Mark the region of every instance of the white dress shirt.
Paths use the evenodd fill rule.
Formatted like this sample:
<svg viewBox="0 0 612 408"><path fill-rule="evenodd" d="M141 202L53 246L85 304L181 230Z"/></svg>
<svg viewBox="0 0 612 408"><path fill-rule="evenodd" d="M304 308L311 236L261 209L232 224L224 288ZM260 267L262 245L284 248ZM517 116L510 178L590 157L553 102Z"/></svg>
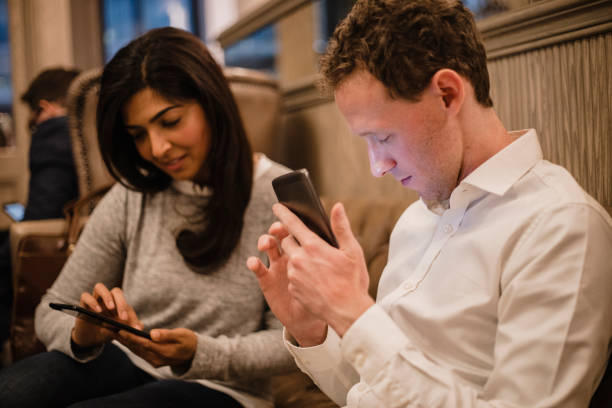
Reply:
<svg viewBox="0 0 612 408"><path fill-rule="evenodd" d="M379 283L377 302L354 323L341 340L330 327L325 343L309 348L296 347L285 337L287 346L301 368L338 404L350 407L586 407L601 378L610 350L612 326L612 220L603 208L580 187L565 169L544 160L535 130L529 130L472 172L452 192L448 209L438 215L428 209L420 200L411 205L398 220L390 239L389 259Z"/></svg>

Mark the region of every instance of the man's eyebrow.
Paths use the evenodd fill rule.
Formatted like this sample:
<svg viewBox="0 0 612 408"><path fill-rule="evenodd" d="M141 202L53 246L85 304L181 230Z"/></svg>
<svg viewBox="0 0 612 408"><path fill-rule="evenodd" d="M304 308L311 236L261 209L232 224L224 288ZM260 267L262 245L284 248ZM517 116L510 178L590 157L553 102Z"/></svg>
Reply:
<svg viewBox="0 0 612 408"><path fill-rule="evenodd" d="M371 131L366 131L362 132L356 133L357 136L362 137L367 137L373 135L377 134L376 133Z"/></svg>
<svg viewBox="0 0 612 408"><path fill-rule="evenodd" d="M175 104L177 105L172 105L165 108L161 110L157 113L151 118L150 118L148 122L152 123L163 115L170 110L180 107L184 106L180 104ZM126 124L125 127L128 128L133 128L138 127L138 126Z"/></svg>

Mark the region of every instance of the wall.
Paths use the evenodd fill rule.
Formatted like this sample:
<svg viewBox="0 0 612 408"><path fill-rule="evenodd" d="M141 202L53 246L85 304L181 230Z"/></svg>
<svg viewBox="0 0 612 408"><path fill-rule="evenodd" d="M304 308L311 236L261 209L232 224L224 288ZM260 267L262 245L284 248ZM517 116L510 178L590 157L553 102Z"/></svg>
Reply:
<svg viewBox="0 0 612 408"><path fill-rule="evenodd" d="M555 1L488 20L482 27L489 57L489 68L492 85L492 97L500 117L508 129L535 127L538 131L545 158L566 167L584 188L603 205L612 208L612 71L609 64L612 59L612 1Z"/></svg>

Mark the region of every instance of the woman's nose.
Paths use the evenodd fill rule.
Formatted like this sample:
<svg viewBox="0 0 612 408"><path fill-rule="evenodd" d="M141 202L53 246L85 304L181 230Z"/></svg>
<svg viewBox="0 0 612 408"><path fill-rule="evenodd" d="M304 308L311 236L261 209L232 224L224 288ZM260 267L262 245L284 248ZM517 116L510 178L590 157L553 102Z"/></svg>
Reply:
<svg viewBox="0 0 612 408"><path fill-rule="evenodd" d="M169 149L170 149L171 145L169 141L162 135L157 132L150 132L149 135L152 156L156 158L162 158Z"/></svg>

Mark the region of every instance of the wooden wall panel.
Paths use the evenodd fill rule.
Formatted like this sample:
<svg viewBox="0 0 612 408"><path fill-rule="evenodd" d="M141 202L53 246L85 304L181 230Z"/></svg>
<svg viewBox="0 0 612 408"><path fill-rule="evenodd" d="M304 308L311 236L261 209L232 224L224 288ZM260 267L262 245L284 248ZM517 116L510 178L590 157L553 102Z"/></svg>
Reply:
<svg viewBox="0 0 612 408"><path fill-rule="evenodd" d="M493 99L497 112L508 129L536 128L539 134L545 158L566 167L586 190L604 205L612 206L612 71L609 66L612 59L612 31L597 35L491 60L489 66Z"/></svg>

